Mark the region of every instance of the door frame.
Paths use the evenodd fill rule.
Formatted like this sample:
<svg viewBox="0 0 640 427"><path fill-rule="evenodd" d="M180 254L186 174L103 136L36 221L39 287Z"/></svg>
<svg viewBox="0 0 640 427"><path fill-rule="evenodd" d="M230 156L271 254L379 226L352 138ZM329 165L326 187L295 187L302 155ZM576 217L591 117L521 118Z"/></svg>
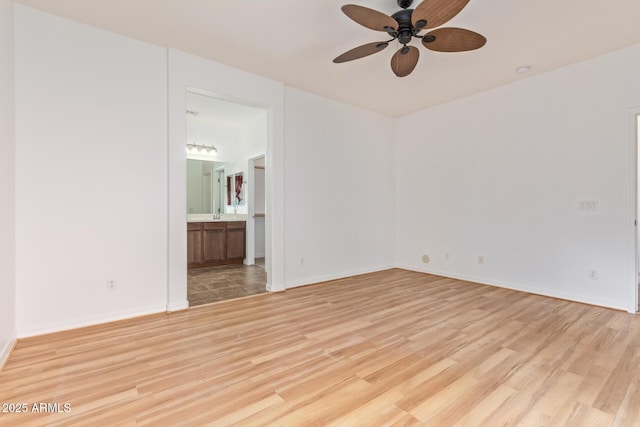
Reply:
<svg viewBox="0 0 640 427"><path fill-rule="evenodd" d="M267 112L266 174L265 178L267 219L265 227L266 255L270 265L266 266L268 291L281 291L285 289L284 268L284 87L281 83L258 77L206 59L173 49L167 49L168 91L167 99L168 109L168 183L167 209L168 233L166 308L168 312L188 308L187 291L187 215L185 207L186 197L186 90L199 91L210 96L263 109Z"/></svg>
<svg viewBox="0 0 640 427"><path fill-rule="evenodd" d="M640 228L638 223L640 215L640 107L629 109L629 116L632 153L631 160L633 164L632 169L634 171L633 194L632 194L634 218L634 231L635 251L634 255L635 269L635 275L631 292L630 293L630 303L628 311L631 313L636 313L640 312Z"/></svg>
<svg viewBox="0 0 640 427"><path fill-rule="evenodd" d="M247 224L246 249L245 265L255 265L255 195L256 191L255 176L255 162L260 159L266 159L265 153L260 155L250 158L248 162L247 181L249 190L248 201ZM265 254L265 267L270 264Z"/></svg>

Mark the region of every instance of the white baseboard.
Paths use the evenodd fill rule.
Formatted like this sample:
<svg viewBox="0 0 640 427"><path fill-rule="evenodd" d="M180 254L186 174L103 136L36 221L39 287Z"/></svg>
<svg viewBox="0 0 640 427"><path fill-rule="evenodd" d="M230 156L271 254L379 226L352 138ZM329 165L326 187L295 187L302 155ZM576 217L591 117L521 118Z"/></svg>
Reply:
<svg viewBox="0 0 640 427"><path fill-rule="evenodd" d="M173 312L188 309L189 305L188 301L184 301L180 302L177 302L171 303L167 305L166 310L168 312Z"/></svg>
<svg viewBox="0 0 640 427"><path fill-rule="evenodd" d="M17 340L17 333L14 331L11 337L7 341L4 346L0 351L0 373L3 369L10 356L12 351L16 344Z"/></svg>
<svg viewBox="0 0 640 427"><path fill-rule="evenodd" d="M267 283L266 286L266 290L269 292L282 292L286 290L286 289L284 286L284 285L277 287L272 286L271 284Z"/></svg>
<svg viewBox="0 0 640 427"><path fill-rule="evenodd" d="M58 332L106 323L138 317L153 314L162 313L166 312L167 306L157 306L145 307L129 310L125 312L118 312L106 313L102 315L73 321L67 321L46 325L48 326L36 326L18 330L18 338L24 338Z"/></svg>
<svg viewBox="0 0 640 427"><path fill-rule="evenodd" d="M582 303L610 308L627 312L629 308L610 301L590 298L570 293L556 292L527 285L498 281L481 277L468 276L450 272L426 269L408 265L397 264L371 268L347 271L339 273L308 278L284 284L286 289L335 280L396 268L435 275L447 278L467 281L485 285L503 288ZM188 308L188 301L183 301L164 306L156 306L136 309L125 312L116 312L81 320L62 322L45 326L27 328L17 331L0 351L0 368L5 363L18 337L23 338L89 326L169 311L178 311ZM284 290L278 288L273 291Z"/></svg>
<svg viewBox="0 0 640 427"><path fill-rule="evenodd" d="M412 271L430 274L443 277L448 278L472 282L480 284L508 289L544 296L566 300L592 305L624 311L628 311L628 307L609 301L594 299L575 294L560 292L554 292L547 289L543 289L527 285L517 284L478 277L457 274L449 272L426 269L413 266L398 264L396 268Z"/></svg>
<svg viewBox="0 0 640 427"><path fill-rule="evenodd" d="M359 275L377 272L395 268L395 266L390 265L386 266L375 267L366 269L355 270L334 274L322 276L318 276L297 281L291 282L287 282L285 285L286 289L309 285L328 281L341 279Z"/></svg>

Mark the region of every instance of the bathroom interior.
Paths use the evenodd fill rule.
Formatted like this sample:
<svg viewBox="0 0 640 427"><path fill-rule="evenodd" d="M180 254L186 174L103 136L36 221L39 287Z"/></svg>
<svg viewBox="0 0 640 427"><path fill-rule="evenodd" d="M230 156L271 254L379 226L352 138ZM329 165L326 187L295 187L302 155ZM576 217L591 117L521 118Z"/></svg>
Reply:
<svg viewBox="0 0 640 427"><path fill-rule="evenodd" d="M220 99L193 89L186 93L187 144L186 149L187 173L187 295L190 307L259 294L266 292L267 276L265 269L265 158L267 131L267 114L266 110Z"/></svg>

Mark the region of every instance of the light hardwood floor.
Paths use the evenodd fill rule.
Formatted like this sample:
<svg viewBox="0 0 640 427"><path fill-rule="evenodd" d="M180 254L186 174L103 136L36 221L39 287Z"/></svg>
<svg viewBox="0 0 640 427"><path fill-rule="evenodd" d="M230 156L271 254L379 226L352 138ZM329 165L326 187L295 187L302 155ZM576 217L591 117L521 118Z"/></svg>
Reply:
<svg viewBox="0 0 640 427"><path fill-rule="evenodd" d="M71 412L55 414L0 414L0 425L80 425L103 426L126 425L173 426L181 425L372 426L390 425L463 426L640 426L640 318L623 312L402 270L390 270L291 290L197 307L181 312L151 316L28 339L20 340L0 377L0 403L69 403Z"/></svg>

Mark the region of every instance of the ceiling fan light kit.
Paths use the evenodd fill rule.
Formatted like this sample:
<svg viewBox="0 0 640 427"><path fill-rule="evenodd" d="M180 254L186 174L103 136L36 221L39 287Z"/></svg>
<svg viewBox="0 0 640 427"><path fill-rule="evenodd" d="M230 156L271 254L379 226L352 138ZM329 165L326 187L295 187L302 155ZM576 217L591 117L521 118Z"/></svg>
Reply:
<svg viewBox="0 0 640 427"><path fill-rule="evenodd" d="M390 16L375 10L361 6L349 4L341 7L342 11L351 19L361 25L373 30L385 32L392 38L388 40L375 42L359 46L340 55L333 60L334 63L341 63L369 56L382 50L395 40L402 45L391 58L391 68L397 77L404 77L410 74L415 68L419 59L420 52L415 46L407 46L413 38L421 39L423 46L430 50L441 52L458 52L474 50L480 48L486 44L486 38L476 32L461 28L449 27L432 29L441 26L458 14L467 4L470 0L424 0L414 9L409 8L414 0L397 0L397 5L403 9ZM423 35L419 34L425 29L433 30Z"/></svg>

